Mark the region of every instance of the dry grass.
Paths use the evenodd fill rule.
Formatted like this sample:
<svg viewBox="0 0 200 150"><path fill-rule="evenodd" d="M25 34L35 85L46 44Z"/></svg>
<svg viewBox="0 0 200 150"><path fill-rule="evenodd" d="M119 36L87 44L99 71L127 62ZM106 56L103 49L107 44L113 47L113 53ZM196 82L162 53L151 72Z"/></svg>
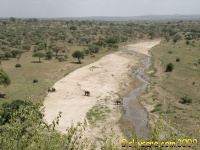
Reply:
<svg viewBox="0 0 200 150"><path fill-rule="evenodd" d="M200 80L199 82L200 65L198 62L200 55L199 51L200 49L200 42L196 41L191 45L186 45L184 39L175 44L171 42L163 42L159 45L155 47L151 50L153 56L154 64L154 68L158 71L153 75L152 73L151 87L149 91L148 96L146 94L145 100L147 104L155 107L151 110L151 114L164 115L163 119L168 122L170 121L171 125L175 127L181 131L190 134L191 139L193 134L196 138L200 137L199 131L200 127L200 114L199 110L200 100ZM186 95L193 100L191 104L182 104L180 99ZM164 71L166 66L170 62L174 64L175 67L173 71L168 73ZM180 62L176 62L176 58L180 58ZM172 51L169 53L167 52Z"/></svg>

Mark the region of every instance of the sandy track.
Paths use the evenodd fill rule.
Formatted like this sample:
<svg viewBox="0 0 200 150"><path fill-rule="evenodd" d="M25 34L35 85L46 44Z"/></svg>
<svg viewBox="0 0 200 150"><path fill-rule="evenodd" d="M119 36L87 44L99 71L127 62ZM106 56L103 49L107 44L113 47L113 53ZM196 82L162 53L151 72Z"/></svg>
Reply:
<svg viewBox="0 0 200 150"><path fill-rule="evenodd" d="M128 78L127 74L130 70L130 66L134 66L138 62L137 59L134 60L127 55L122 52L116 52L116 53L105 56L96 62L76 70L67 76L55 83L54 87L55 87L57 91L53 93L49 93L45 99L44 103L45 111L45 115L44 119L49 123L51 123L53 119L57 116L60 111L62 112L62 116L60 120L59 124L56 129L64 133L66 128L70 126L72 122L75 123L79 121L82 122L86 117L86 113L96 104L98 100L104 99L106 96L110 96L112 100L118 96L114 93L120 92L121 83L124 83ZM126 46L130 50L134 51L138 51L144 54L148 54L148 50L152 47L160 43L158 41L153 41L149 42L143 42ZM84 91L87 90L91 92L91 96L84 96Z"/></svg>

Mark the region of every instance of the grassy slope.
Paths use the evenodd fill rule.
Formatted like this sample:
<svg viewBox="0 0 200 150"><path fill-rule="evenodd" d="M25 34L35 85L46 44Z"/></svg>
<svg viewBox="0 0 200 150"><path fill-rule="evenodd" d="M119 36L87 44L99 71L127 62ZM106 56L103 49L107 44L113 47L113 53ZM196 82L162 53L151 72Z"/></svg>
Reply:
<svg viewBox="0 0 200 150"><path fill-rule="evenodd" d="M100 50L99 54L95 54L96 56L95 58L91 58L90 55L86 56L85 57L83 61L82 59L82 64L76 64L72 62L77 62L77 59L74 58L70 55L76 50L83 50L85 46L73 46L68 55L69 56L68 61L60 62L59 62L54 56L52 60L44 60L44 58L41 58L42 63L33 63L33 61L38 61L38 58L36 58L32 57L32 52L26 52L21 56L20 60L15 59L17 58L12 58L9 60L3 60L1 68L2 67L10 77L12 82L11 85L5 88L1 85L1 94L6 94L4 98L0 98L0 103L7 101L19 99L23 99L27 96L31 96L33 100L41 100L46 96L46 92L47 88L52 87L55 82L71 72L76 69L83 66L93 62L97 60L103 56L112 52L114 51L108 51L105 49ZM14 64L19 63L23 66L20 68L16 68ZM40 82L36 83L32 83L33 79L36 79ZM59 53L59 55L66 55L63 53Z"/></svg>
<svg viewBox="0 0 200 150"><path fill-rule="evenodd" d="M198 133L200 128L200 114L199 110L200 98L200 64L197 63L200 58L200 41L194 41L196 42L189 45L185 45L185 39L175 44L171 42L163 42L159 45L155 47L151 51L154 62L154 67L157 71L152 78L151 86L150 91L148 95L147 103L154 106L154 114L164 114L164 118L167 122L170 120L172 126L174 126L181 130L181 132L185 132L193 134L197 139L200 134ZM187 96L193 99L192 103L188 105L180 103L181 99L184 95L189 95ZM167 73L165 71L166 65L171 62L175 65L173 72ZM180 58L180 62L176 62L176 58ZM196 67L194 63L198 64ZM170 50L173 53L169 53ZM192 83L195 82L195 85Z"/></svg>

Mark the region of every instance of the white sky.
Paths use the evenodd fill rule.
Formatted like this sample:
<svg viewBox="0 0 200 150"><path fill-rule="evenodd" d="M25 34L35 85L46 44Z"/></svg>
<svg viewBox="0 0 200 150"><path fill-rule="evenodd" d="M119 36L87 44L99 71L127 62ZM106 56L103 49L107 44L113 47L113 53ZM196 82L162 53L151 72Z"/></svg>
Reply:
<svg viewBox="0 0 200 150"><path fill-rule="evenodd" d="M97 16L130 16L153 15L167 15L182 14L186 15L193 14L200 14L200 0L0 0L0 17L38 17L42 18L49 17L47 18L60 17L76 17Z"/></svg>

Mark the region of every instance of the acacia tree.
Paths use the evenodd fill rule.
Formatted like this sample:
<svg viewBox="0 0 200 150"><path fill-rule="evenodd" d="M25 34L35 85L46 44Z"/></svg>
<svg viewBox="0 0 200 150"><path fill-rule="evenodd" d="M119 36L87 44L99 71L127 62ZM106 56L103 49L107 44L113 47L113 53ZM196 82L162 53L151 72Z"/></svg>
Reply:
<svg viewBox="0 0 200 150"><path fill-rule="evenodd" d="M41 52L35 52L33 55L33 57L38 57L39 59L39 64L40 62L40 58L47 56L43 53Z"/></svg>
<svg viewBox="0 0 200 150"><path fill-rule="evenodd" d="M75 51L72 55L72 57L77 58L79 63L81 64L81 63L80 59L84 59L84 53L80 51Z"/></svg>

